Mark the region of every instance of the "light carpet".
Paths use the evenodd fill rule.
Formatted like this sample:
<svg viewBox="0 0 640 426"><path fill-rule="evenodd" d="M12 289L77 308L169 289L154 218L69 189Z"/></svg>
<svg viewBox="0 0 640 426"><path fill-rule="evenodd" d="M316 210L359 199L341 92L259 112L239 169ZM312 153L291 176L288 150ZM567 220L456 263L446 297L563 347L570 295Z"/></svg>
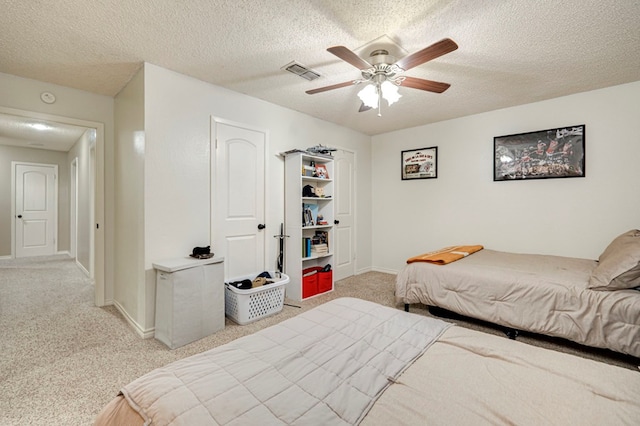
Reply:
<svg viewBox="0 0 640 426"><path fill-rule="evenodd" d="M227 319L225 329L213 335L172 351L155 339L140 339L114 306L99 308L93 305L94 287L72 260L65 256L52 256L35 259L0 260L0 425L90 425L97 414L118 392L121 387L147 372L168 363L212 348L276 323L334 298L346 296L357 297L400 309L393 296L395 275L376 272L366 273L337 282L333 292L302 302L287 301L281 313L241 327ZM587 348L562 340L524 334L517 340L637 370L638 359L607 351ZM453 318L459 325L495 334L504 334L501 328L463 318ZM410 311L424 315L432 315L423 307L412 307Z"/></svg>

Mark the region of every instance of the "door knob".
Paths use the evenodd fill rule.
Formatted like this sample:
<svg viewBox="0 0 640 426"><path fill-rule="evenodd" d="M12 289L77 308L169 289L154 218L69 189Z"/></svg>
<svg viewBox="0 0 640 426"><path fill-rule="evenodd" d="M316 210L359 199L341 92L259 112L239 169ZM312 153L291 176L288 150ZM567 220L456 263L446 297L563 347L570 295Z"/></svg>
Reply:
<svg viewBox="0 0 640 426"><path fill-rule="evenodd" d="M340 223L339 220L334 220L334 224L337 225Z"/></svg>
<svg viewBox="0 0 640 426"><path fill-rule="evenodd" d="M16 217L21 218L22 218L22 215L19 215Z"/></svg>
<svg viewBox="0 0 640 426"><path fill-rule="evenodd" d="M258 224L258 229L261 230L266 228L266 225L264 224Z"/></svg>

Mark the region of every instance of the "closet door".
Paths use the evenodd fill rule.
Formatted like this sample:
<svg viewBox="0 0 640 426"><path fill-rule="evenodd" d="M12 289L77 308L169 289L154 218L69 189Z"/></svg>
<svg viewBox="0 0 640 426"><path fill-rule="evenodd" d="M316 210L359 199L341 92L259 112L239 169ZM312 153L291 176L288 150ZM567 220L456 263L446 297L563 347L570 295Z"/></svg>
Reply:
<svg viewBox="0 0 640 426"><path fill-rule="evenodd" d="M339 150L334 153L335 187L336 196L335 201L335 217L338 222L334 228L335 239L334 274L334 280L339 280L351 276L355 274L355 225L354 221L355 215L355 172L355 152Z"/></svg>
<svg viewBox="0 0 640 426"><path fill-rule="evenodd" d="M225 279L260 273L265 270L265 221L265 153L266 133L235 123L213 119L212 164L213 187L212 226L212 251L217 256L224 257Z"/></svg>
<svg viewBox="0 0 640 426"><path fill-rule="evenodd" d="M56 253L57 215L57 165L38 164L14 163L15 179L15 257L22 257L51 255Z"/></svg>

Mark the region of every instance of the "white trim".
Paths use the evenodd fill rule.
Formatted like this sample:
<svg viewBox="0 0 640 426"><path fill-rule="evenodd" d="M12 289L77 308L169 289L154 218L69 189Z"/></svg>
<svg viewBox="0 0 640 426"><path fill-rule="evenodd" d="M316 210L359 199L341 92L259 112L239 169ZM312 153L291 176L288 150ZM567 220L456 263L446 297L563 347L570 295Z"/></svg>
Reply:
<svg viewBox="0 0 640 426"><path fill-rule="evenodd" d="M89 278L90 278L90 272L76 259L78 258L74 258L75 263L82 272Z"/></svg>
<svg viewBox="0 0 640 426"><path fill-rule="evenodd" d="M70 163L70 195L69 199L70 205L70 211L69 209L70 216L69 220L70 224L70 247L69 252L71 257L77 260L77 246L78 224L78 158L76 155Z"/></svg>
<svg viewBox="0 0 640 426"><path fill-rule="evenodd" d="M368 268L364 269L357 273L359 274L367 272L377 272L386 273L396 275L400 272L397 270L387 269L383 268L371 267L373 268Z"/></svg>
<svg viewBox="0 0 640 426"><path fill-rule="evenodd" d="M114 300L113 304L116 308L122 315L127 322L136 333L140 337L144 339L153 338L155 334L155 327L148 329L143 329L127 312L121 304Z"/></svg>

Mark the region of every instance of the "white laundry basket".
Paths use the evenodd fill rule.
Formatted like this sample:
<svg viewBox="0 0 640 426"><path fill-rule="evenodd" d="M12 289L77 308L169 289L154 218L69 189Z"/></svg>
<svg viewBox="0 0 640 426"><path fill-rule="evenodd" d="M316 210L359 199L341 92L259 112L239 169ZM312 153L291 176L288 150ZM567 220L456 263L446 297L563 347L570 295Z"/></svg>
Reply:
<svg viewBox="0 0 640 426"><path fill-rule="evenodd" d="M225 282L225 315L235 322L241 325L245 325L260 319L279 312L283 309L285 294L285 286L289 281L289 277L285 274L280 274L281 278L275 278L275 273L270 271L272 277L273 283L264 285L260 287L245 290L239 289ZM247 279L253 280L258 274L236 278L229 280L230 283Z"/></svg>

